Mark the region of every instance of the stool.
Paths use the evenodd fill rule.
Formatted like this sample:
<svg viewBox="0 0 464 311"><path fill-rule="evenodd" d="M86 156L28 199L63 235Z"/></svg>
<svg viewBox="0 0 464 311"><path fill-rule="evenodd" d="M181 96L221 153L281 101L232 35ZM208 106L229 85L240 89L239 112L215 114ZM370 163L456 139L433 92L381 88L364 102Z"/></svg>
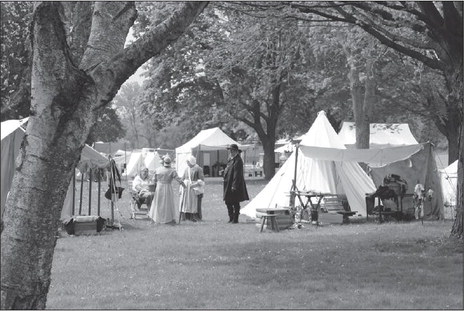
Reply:
<svg viewBox="0 0 464 311"><path fill-rule="evenodd" d="M279 232L279 230L276 218L277 215L275 214L268 214L262 216L262 220L260 232L264 231L263 230L264 224L266 221L267 219L268 225L270 220L271 224L271 229L274 231Z"/></svg>

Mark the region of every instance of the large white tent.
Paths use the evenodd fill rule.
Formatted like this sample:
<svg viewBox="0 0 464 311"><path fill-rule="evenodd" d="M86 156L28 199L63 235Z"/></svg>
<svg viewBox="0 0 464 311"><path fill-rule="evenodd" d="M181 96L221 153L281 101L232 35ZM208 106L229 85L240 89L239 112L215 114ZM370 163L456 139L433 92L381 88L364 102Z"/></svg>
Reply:
<svg viewBox="0 0 464 311"><path fill-rule="evenodd" d="M20 145L23 139L25 131L22 126L29 119L27 118L20 120L10 120L1 122L1 210L3 214L8 193L10 190L15 170L15 160L19 153L20 149ZM94 149L87 145L85 145L82 151L79 166L96 167L102 168L107 167L109 163L108 159ZM68 190L61 216L62 219L71 216L72 210L72 196L73 188L71 183Z"/></svg>
<svg viewBox="0 0 464 311"><path fill-rule="evenodd" d="M231 144L237 144L242 150L243 147L227 135L219 128L215 127L210 129L202 130L194 137L189 141L176 149L176 169L179 174L182 174L187 167L186 162L187 157L191 155L195 156L199 165L204 167L209 166L216 162L220 162L220 158L219 151L222 151L223 157L227 155L226 151L226 147ZM217 151L216 155L211 155L211 151ZM208 156L201 156L206 153Z"/></svg>
<svg viewBox="0 0 464 311"><path fill-rule="evenodd" d="M398 146L413 145L418 144L418 142L413 135L407 123L370 123L370 149ZM355 146L356 140L356 127L354 122L343 122L342 127L338 135L346 147Z"/></svg>
<svg viewBox="0 0 464 311"><path fill-rule="evenodd" d="M257 208L269 208L289 206L289 193L291 189L295 171L297 171L296 186L299 191L311 191L335 194L345 194L352 210L365 217L367 214L366 209L365 194L374 192L376 188L373 182L362 169L357 162L347 161L336 161L315 159L307 156L302 152L298 152L298 158L296 158L297 152L293 153L280 169L261 192L241 210L242 214L255 218ZM325 112L321 111L309 130L302 138L300 146L310 146L328 148L347 149L344 145L327 119Z"/></svg>

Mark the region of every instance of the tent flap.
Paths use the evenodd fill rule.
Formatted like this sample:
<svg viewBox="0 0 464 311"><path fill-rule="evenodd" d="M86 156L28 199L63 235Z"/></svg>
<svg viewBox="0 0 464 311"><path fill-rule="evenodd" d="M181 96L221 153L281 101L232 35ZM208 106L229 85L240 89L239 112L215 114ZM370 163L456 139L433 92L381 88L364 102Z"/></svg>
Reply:
<svg viewBox="0 0 464 311"><path fill-rule="evenodd" d="M338 161L342 162L346 161L359 162L363 162L368 164L372 167L381 167L392 163L410 158L412 155L423 149L423 144L417 144L415 145L394 147L377 149L347 149L327 148L311 146L305 146L303 145L300 147L303 154L307 157L321 160Z"/></svg>

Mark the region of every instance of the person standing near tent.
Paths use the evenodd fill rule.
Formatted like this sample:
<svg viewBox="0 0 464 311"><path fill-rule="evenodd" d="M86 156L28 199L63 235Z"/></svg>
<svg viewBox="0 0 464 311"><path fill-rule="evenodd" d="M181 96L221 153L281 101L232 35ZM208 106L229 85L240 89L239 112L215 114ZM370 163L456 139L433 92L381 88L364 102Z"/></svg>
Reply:
<svg viewBox="0 0 464 311"><path fill-rule="evenodd" d="M420 219L424 212L423 209L423 205L422 205L425 195L425 191L424 187L420 182L418 179L414 189L414 192L413 197L415 204L415 219Z"/></svg>
<svg viewBox="0 0 464 311"><path fill-rule="evenodd" d="M238 223L238 220L240 212L240 202L244 201L249 199L244 177L243 161L240 155L241 151L236 144L232 144L228 147L229 157L224 173L224 185L223 198L228 209L229 223Z"/></svg>
<svg viewBox="0 0 464 311"><path fill-rule="evenodd" d="M181 194L181 201L180 205L181 207L182 219L190 220L195 222L202 219L201 204L202 199L204 191L204 176L202 168L196 164L196 158L193 156L188 156L186 162L188 167L184 170L183 179L185 186L187 187L182 189Z"/></svg>
<svg viewBox="0 0 464 311"><path fill-rule="evenodd" d="M145 203L149 207L150 207L154 196L154 193L150 191L150 185L152 185L152 182L149 177L149 172L148 168L142 168L139 174L134 178L132 186L133 191L135 191L138 195L142 204Z"/></svg>
<svg viewBox="0 0 464 311"><path fill-rule="evenodd" d="M154 176L154 181L156 184L156 188L154 198L148 215L155 223L166 224L174 224L176 223L175 219L177 214L175 204L174 192L172 186L172 181L174 180L178 181L181 186L185 188L185 185L182 180L178 175L175 169L171 168L171 160L168 154L163 159L163 166L156 168Z"/></svg>

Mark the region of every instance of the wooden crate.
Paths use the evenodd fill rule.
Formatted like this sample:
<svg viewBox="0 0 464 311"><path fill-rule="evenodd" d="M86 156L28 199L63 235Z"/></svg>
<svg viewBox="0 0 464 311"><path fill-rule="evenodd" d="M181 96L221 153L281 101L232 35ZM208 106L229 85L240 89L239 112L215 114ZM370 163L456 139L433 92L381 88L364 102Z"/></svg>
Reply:
<svg viewBox="0 0 464 311"><path fill-rule="evenodd" d="M106 221L102 218L98 216L75 216L64 223L64 227L67 233L73 235L89 235L96 234L104 228Z"/></svg>

